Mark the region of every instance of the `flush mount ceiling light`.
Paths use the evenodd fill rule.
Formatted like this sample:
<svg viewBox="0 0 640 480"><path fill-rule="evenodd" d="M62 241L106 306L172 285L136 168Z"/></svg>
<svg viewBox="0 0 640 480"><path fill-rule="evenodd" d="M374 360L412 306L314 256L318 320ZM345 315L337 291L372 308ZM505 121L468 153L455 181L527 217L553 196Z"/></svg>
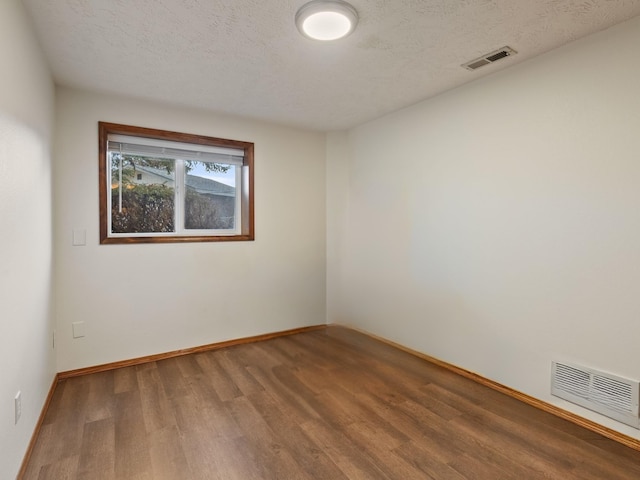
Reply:
<svg viewBox="0 0 640 480"><path fill-rule="evenodd" d="M356 10L349 4L341 0L313 0L300 8L296 14L295 19L297 27L302 34L307 37L312 39L324 41L335 40L347 36L354 30L358 20L358 16Z"/></svg>

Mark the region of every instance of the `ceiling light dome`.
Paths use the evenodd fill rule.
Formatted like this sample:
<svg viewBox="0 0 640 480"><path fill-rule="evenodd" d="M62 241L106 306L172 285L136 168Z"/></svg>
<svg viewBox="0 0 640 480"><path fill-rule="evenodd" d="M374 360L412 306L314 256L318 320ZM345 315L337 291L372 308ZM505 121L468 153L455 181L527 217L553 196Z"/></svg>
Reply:
<svg viewBox="0 0 640 480"><path fill-rule="evenodd" d="M356 10L349 4L341 0L313 0L300 8L296 14L295 19L297 27L304 36L317 40L326 41L335 40L347 36L354 30L358 20L358 16Z"/></svg>

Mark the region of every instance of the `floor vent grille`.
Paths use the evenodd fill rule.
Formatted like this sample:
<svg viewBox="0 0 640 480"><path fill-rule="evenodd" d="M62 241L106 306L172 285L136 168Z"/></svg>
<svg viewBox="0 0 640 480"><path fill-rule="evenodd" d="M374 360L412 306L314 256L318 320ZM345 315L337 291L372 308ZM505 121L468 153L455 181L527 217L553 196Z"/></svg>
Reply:
<svg viewBox="0 0 640 480"><path fill-rule="evenodd" d="M507 46L482 56L464 64L461 66L469 70L475 70L481 67L492 63L512 55L516 54L518 52Z"/></svg>
<svg viewBox="0 0 640 480"><path fill-rule="evenodd" d="M597 412L631 426L640 429L639 403L640 391L640 382L627 379L585 367L566 363L552 362L552 379L551 394Z"/></svg>

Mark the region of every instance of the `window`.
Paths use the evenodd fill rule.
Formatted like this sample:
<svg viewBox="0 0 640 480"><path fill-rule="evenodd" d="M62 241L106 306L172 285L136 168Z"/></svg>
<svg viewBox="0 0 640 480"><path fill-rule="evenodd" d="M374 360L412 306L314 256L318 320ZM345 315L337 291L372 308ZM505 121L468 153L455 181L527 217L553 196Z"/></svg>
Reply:
<svg viewBox="0 0 640 480"><path fill-rule="evenodd" d="M100 122L99 137L100 243L146 243L254 240L253 193L253 143Z"/></svg>

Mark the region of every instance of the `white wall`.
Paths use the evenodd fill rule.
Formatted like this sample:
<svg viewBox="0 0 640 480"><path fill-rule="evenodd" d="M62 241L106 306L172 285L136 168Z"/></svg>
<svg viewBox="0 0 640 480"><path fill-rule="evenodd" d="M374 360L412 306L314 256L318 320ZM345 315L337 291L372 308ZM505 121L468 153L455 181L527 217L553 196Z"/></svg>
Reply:
<svg viewBox="0 0 640 480"><path fill-rule="evenodd" d="M1 312L0 335L0 478L9 479L16 475L55 374L55 360L52 346L51 283L52 267L50 138L52 127L54 92L49 72L22 6L18 0L0 1L0 62L2 66L0 81L0 304ZM22 391L22 418L14 425L14 395Z"/></svg>
<svg viewBox="0 0 640 480"><path fill-rule="evenodd" d="M326 319L325 296L325 135L193 110L185 110L151 103L60 88L57 92L54 188L56 254L58 369L63 371L270 332L324 323ZM255 142L255 218L256 240L252 242L122 245L99 245L98 186L98 120ZM87 246L72 246L73 228L86 228ZM71 323L85 321L86 337L72 339Z"/></svg>
<svg viewBox="0 0 640 480"><path fill-rule="evenodd" d="M328 132L326 142L326 227L327 243L326 274L327 278L326 295L328 323L335 321L331 312L340 312L343 307L341 303L343 297L342 270L345 263L343 256L345 251L344 244L345 235L348 230L349 170L350 149L348 132Z"/></svg>
<svg viewBox="0 0 640 480"><path fill-rule="evenodd" d="M329 284L340 283L342 297L329 305L328 320L348 323L472 371L637 438L639 431L549 396L551 359L572 361L640 380L638 345L640 333L640 75L637 47L640 43L640 17L537 58L350 131L347 142L335 155L351 155L348 173L328 160L328 186L348 181L348 230L328 243L341 248L342 268L330 270Z"/></svg>

